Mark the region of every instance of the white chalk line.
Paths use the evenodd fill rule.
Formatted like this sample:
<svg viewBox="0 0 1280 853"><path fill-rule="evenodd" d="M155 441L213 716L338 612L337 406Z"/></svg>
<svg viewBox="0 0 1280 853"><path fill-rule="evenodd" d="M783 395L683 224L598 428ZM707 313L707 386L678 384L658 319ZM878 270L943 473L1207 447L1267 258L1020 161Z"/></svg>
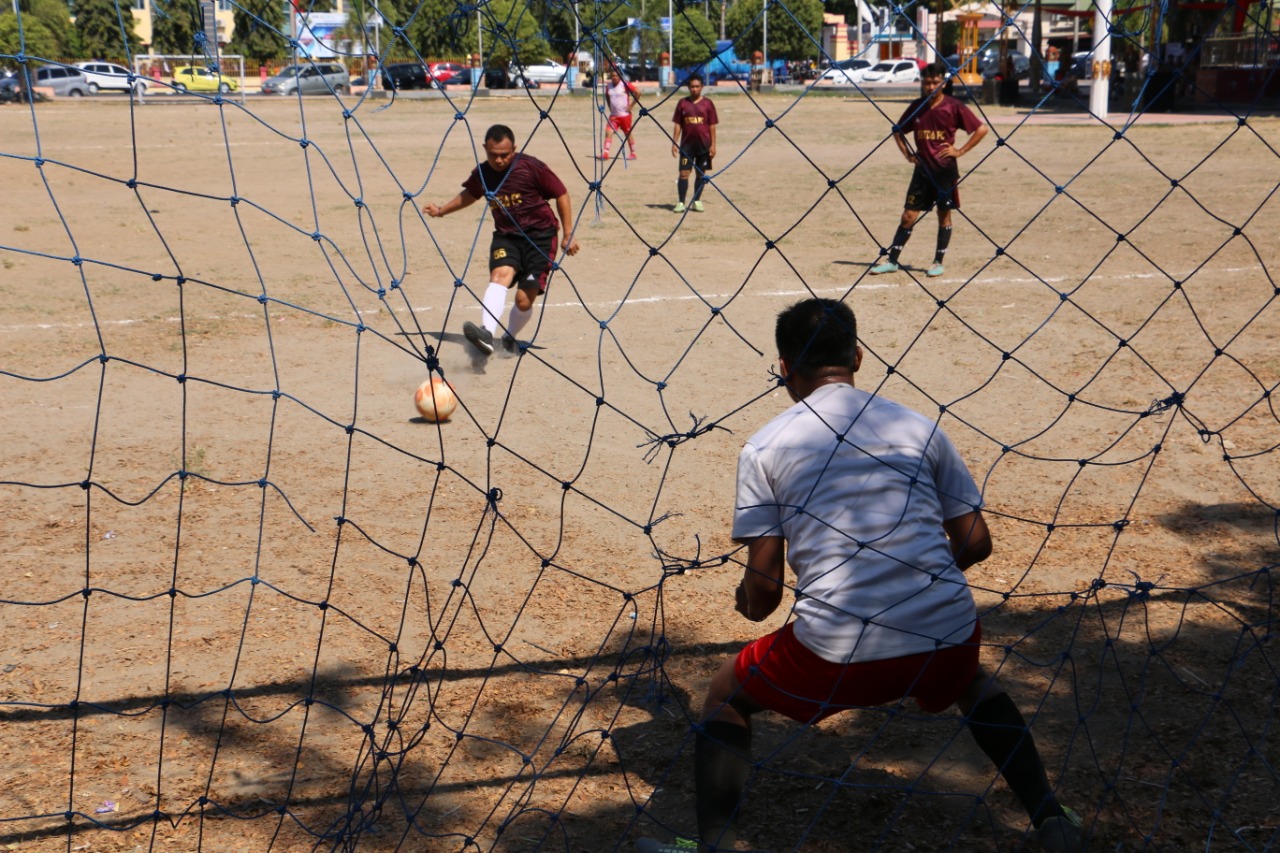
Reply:
<svg viewBox="0 0 1280 853"><path fill-rule="evenodd" d="M904 287L906 283L878 281L816 289L771 290L751 293L683 294L627 298L625 305L676 303L693 301L723 304L722 300L749 295L774 298L795 298L813 294L828 295L871 290L890 290ZM12 332L124 326L154 322L177 323L182 317L174 316L162 318L128 318L95 323L89 322L20 324L0 326L0 331ZM968 281L969 286L995 284L1030 285L1076 282L1075 277L1058 276L1054 277L985 277ZM594 310L606 310L618 307L616 302L584 302L575 300L562 302L545 302L546 309L579 308L589 307ZM1133 273L1092 277L1091 281L1125 281L1167 279L1164 275L1153 273ZM228 315L199 315L209 320L235 320L260 319L261 314L240 313ZM428 306L408 309L389 309L394 313L427 314L441 309ZM1235 274L1256 272L1258 267L1234 267L1215 271L1214 274ZM371 308L362 312L363 317L383 314L384 308ZM939 284L956 284L964 279L940 279ZM1013 308L1016 303L1000 307Z"/></svg>

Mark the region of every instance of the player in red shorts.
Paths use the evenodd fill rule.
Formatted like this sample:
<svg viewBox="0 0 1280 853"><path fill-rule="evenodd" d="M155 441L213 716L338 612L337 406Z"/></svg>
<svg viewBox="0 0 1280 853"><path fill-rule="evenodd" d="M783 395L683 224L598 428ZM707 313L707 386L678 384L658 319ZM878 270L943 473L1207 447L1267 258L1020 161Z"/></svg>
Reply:
<svg viewBox="0 0 1280 853"><path fill-rule="evenodd" d="M872 267L870 274L897 272L899 257L919 217L933 207L937 208L939 226L934 263L926 270L929 277L941 276L944 271L944 258L950 241L952 225L951 211L960 207L958 184L960 175L957 160L975 147L987 135L988 129L962 102L944 93L946 69L942 63L932 63L922 70L922 96L911 103L894 129L894 139L904 157L915 166L908 190L902 216L885 261ZM962 147L955 146L957 130L964 130L969 136ZM913 132L915 150L908 144L905 135Z"/></svg>
<svg viewBox="0 0 1280 853"><path fill-rule="evenodd" d="M716 141L718 118L714 104L703 96L703 79L697 75L691 75L686 82L690 94L678 102L673 116L672 155L679 158L678 201L673 210L678 213L684 212L690 174L696 169L695 187L692 205L694 211L702 212L701 195L716 152Z"/></svg>
<svg viewBox="0 0 1280 853"><path fill-rule="evenodd" d="M618 133L629 147L629 159L636 160L636 150L634 138L632 134L632 120L631 109L633 102L638 102L638 92L635 86L622 78L617 68L610 68L609 80L604 92L609 109L608 124L605 134L601 159L609 159L613 136Z"/></svg>
<svg viewBox="0 0 1280 853"><path fill-rule="evenodd" d="M1044 850L1077 851L1084 844L1079 817L1058 803L1024 719L996 678L978 663L981 629L964 570L990 556L992 543L981 509L982 497L959 454L934 420L853 385L862 358L853 311L836 300L808 299L783 311L776 324L779 370L794 404L753 435L740 454L732 536L747 549L746 569L735 594L737 612L758 623L777 611L787 588L785 566L789 562L795 574L792 618L781 629L749 644L713 676L695 732L695 807L701 849L735 850L736 834L733 824L750 772L751 716L769 709L806 725L836 713L913 698L923 711L936 714L956 704L977 743L999 770L1032 819L1037 839ZM641 838L639 853L691 852L689 842L669 844Z"/></svg>
<svg viewBox="0 0 1280 853"><path fill-rule="evenodd" d="M426 204L422 210L432 217L443 217L487 197L494 220L489 263L491 280L483 298L482 324L464 323L464 335L482 357L491 355L508 288L519 285L505 330L502 344L508 352L517 352L517 336L531 318L533 303L546 289L550 266L561 244L568 255L575 255L580 247L575 235L571 199L563 183L545 163L530 155L516 152L513 131L504 125L494 125L487 130L484 141L486 161L476 166L463 184L463 191L444 205ZM562 232L562 243L557 242L557 224ZM555 202L555 212L550 208L549 200Z"/></svg>

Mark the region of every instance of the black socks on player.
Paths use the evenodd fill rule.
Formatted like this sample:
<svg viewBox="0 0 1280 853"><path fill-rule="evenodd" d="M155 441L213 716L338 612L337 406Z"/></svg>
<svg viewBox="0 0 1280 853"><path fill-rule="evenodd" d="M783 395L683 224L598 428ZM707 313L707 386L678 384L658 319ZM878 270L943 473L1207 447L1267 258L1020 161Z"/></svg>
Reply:
<svg viewBox="0 0 1280 853"><path fill-rule="evenodd" d="M1001 693L978 703L970 712L967 723L971 733L978 745L998 769L1037 827L1045 820L1063 813L1050 786L1033 738L1021 714L1007 694Z"/></svg>
<svg viewBox="0 0 1280 853"><path fill-rule="evenodd" d="M681 203L685 202L688 192L689 182L687 178L678 178L678 198Z"/></svg>
<svg viewBox="0 0 1280 853"><path fill-rule="evenodd" d="M940 226L938 231L936 248L935 261L936 264L942 264L951 238L952 230L952 226Z"/></svg>
<svg viewBox="0 0 1280 853"><path fill-rule="evenodd" d="M701 843L708 846L714 845L718 850L733 850L736 834L731 824L736 813L750 771L750 730L734 724L713 721L704 724L696 737L695 756L696 813Z"/></svg>
<svg viewBox="0 0 1280 853"><path fill-rule="evenodd" d="M897 264L900 255L911 235L912 231L910 228L905 228L899 225L895 234L891 245L889 249L888 258L889 262Z"/></svg>

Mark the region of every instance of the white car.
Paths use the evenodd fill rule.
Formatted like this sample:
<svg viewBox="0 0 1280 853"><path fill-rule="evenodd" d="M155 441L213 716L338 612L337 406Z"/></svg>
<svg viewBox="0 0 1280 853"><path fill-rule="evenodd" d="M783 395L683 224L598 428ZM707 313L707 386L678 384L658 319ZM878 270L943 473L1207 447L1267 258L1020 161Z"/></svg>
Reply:
<svg viewBox="0 0 1280 853"><path fill-rule="evenodd" d="M509 74L513 80L523 83L558 84L565 81L568 70L566 66L550 59L546 59L542 62L532 65L520 66L513 63Z"/></svg>
<svg viewBox="0 0 1280 853"><path fill-rule="evenodd" d="M919 65L913 60L882 61L863 73L862 82L866 84L884 84L917 83L921 80Z"/></svg>
<svg viewBox="0 0 1280 853"><path fill-rule="evenodd" d="M129 92L131 87L129 78L131 73L127 68L116 64L99 61L87 61L76 64L86 79L89 93L95 94L101 91L112 91ZM145 78L133 74L132 90L139 93L145 92L147 84Z"/></svg>
<svg viewBox="0 0 1280 853"><path fill-rule="evenodd" d="M873 67L873 63L865 59L846 59L833 64L814 80L815 85L827 84L841 86L850 86L862 83L864 74Z"/></svg>

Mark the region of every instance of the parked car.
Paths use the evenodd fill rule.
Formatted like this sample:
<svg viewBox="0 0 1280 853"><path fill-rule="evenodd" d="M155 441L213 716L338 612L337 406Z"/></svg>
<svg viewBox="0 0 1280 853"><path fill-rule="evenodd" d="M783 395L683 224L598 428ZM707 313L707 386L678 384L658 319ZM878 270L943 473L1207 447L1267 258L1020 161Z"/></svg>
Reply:
<svg viewBox="0 0 1280 853"><path fill-rule="evenodd" d="M541 63L522 66L512 62L509 74L511 79L517 83L558 84L565 81L568 70L566 66L548 58Z"/></svg>
<svg viewBox="0 0 1280 853"><path fill-rule="evenodd" d="M826 84L844 86L857 85L862 83L864 74L874 66L871 61L859 58L852 58L835 62L825 70L814 80L814 85Z"/></svg>
<svg viewBox="0 0 1280 853"><path fill-rule="evenodd" d="M38 87L47 87L51 89L55 96L81 97L89 93L88 81L79 68L51 65L38 68L33 75L32 84Z"/></svg>
<svg viewBox="0 0 1280 853"><path fill-rule="evenodd" d="M1071 68L1076 77L1083 80L1092 78L1093 50L1088 51L1082 51L1072 54L1071 63Z"/></svg>
<svg viewBox="0 0 1280 853"><path fill-rule="evenodd" d="M400 90L425 89L429 87L429 80L426 68L421 63L411 62L393 63L382 66L380 76L383 88L391 91Z"/></svg>
<svg viewBox="0 0 1280 853"><path fill-rule="evenodd" d="M912 83L921 81L920 69L914 60L893 60L879 63L863 72L861 83L869 85Z"/></svg>
<svg viewBox="0 0 1280 853"><path fill-rule="evenodd" d="M216 92L222 94L227 94L238 90L238 84L235 79L223 76L220 72L204 66L177 66L174 71L171 83L174 89L180 93L191 92L201 93L208 92Z"/></svg>
<svg viewBox="0 0 1280 853"><path fill-rule="evenodd" d="M126 68L117 64L94 60L76 64L86 78L89 94L95 94L101 91L117 91L127 93L131 91L141 93L145 91L148 82L146 78L132 73Z"/></svg>
<svg viewBox="0 0 1280 853"><path fill-rule="evenodd" d="M470 83L470 68L457 63L449 62L436 62L428 65L428 73L434 85L441 88L449 84Z"/></svg>
<svg viewBox="0 0 1280 853"><path fill-rule="evenodd" d="M647 60L642 63L638 61L628 64L622 64L618 66L623 77L632 82L657 82L660 78L660 68L653 60Z"/></svg>
<svg viewBox="0 0 1280 853"><path fill-rule="evenodd" d="M990 79L1000 77L999 58L998 52L989 49L978 55L978 71L985 78ZM1009 51L1008 55L1013 62L1015 75L1018 79L1027 79L1030 74L1030 60L1024 55L1016 51ZM959 55L953 54L943 59L949 67L959 71Z"/></svg>
<svg viewBox="0 0 1280 853"><path fill-rule="evenodd" d="M291 95L296 94L326 94L331 93L343 94L349 91L351 83L348 71L339 63L307 63L287 66L274 75L264 80L260 89L263 94Z"/></svg>

